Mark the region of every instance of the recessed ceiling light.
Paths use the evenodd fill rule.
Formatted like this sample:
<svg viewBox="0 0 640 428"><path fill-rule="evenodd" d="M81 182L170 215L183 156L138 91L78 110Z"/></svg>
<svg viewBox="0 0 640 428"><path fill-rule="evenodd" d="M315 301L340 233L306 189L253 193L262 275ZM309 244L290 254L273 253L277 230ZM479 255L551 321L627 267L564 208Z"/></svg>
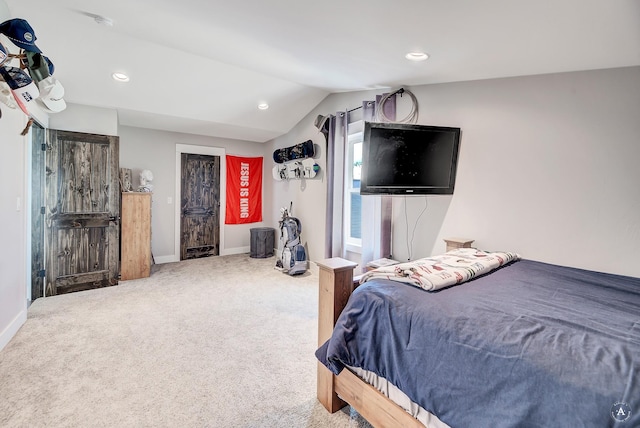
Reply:
<svg viewBox="0 0 640 428"><path fill-rule="evenodd" d="M261 103L256 107L261 110L265 110L269 108L269 105L266 103Z"/></svg>
<svg viewBox="0 0 640 428"><path fill-rule="evenodd" d="M129 82L130 80L129 76L121 72L115 72L112 74L112 78L117 81L120 82Z"/></svg>
<svg viewBox="0 0 640 428"><path fill-rule="evenodd" d="M412 61L423 61L429 58L429 55L423 52L410 52L405 55L405 58Z"/></svg>

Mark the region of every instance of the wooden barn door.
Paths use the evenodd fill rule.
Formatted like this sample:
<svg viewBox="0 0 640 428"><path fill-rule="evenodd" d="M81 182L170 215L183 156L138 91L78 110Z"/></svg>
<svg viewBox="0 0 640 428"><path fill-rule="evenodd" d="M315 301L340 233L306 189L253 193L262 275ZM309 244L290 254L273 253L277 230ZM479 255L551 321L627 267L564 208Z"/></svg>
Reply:
<svg viewBox="0 0 640 428"><path fill-rule="evenodd" d="M46 172L46 292L46 296L118 284L119 270L119 193L118 168L119 164L118 137L50 130L47 135Z"/></svg>
<svg viewBox="0 0 640 428"><path fill-rule="evenodd" d="M31 257L31 302L44 295L45 251L45 229L44 225L45 203L44 197L45 193L45 157L46 145L45 132L44 128L34 122L31 128L32 137L31 142Z"/></svg>
<svg viewBox="0 0 640 428"><path fill-rule="evenodd" d="M207 155L183 153L181 157L181 224L180 260L219 255L220 237L220 157Z"/></svg>

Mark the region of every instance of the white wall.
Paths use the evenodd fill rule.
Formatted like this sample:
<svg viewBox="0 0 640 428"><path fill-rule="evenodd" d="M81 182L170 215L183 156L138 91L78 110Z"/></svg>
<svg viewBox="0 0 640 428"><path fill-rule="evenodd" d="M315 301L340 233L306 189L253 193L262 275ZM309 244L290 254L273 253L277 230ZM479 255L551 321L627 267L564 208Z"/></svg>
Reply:
<svg viewBox="0 0 640 428"><path fill-rule="evenodd" d="M2 105L2 117L0 121L0 141L2 145L2 156L0 156L0 188L0 234L5 244L0 247L0 350L4 347L27 319L27 291L26 272L27 268L26 249L26 215L27 211L26 158L28 139L20 135L26 124L26 116L19 110L12 110Z"/></svg>
<svg viewBox="0 0 640 428"><path fill-rule="evenodd" d="M399 260L422 257L445 251L443 237L475 238L477 247L485 249L519 251L525 258L640 277L640 190L640 168L636 167L640 156L640 67L616 69L408 87L418 97L420 112L418 124L462 127L462 137L455 194L451 196L393 197L393 257ZM303 222L303 240L307 240L312 261L323 258L326 183L314 182L301 189L298 182L281 183L271 180L272 215L277 220L277 206L294 200L294 212ZM382 90L331 95L286 135L270 142L270 149L291 145L309 138L320 141L322 137L312 125L315 116L356 107ZM408 97L399 99L399 119L408 108ZM407 250L407 242L413 238L412 247ZM426 212L415 222L426 205ZM324 167L324 154L319 164Z"/></svg>
<svg viewBox="0 0 640 428"><path fill-rule="evenodd" d="M119 136L120 167L132 169L135 188L139 183L139 173L144 169L150 169L154 175L154 191L152 206L152 249L156 263L179 260L179 254L175 254L175 216L176 144L182 144L224 148L227 154L243 156L261 156L265 153L264 145L252 142L217 138L123 126L118 125L116 110L73 104L68 104L67 110L50 117L50 128L55 129ZM249 251L250 228L273 225L262 222L243 225L225 225L222 230L224 241L220 250L221 254ZM264 181L272 175L266 169ZM268 158L264 165L268 165Z"/></svg>
<svg viewBox="0 0 640 428"><path fill-rule="evenodd" d="M68 104L67 110L50 117L50 128L55 129L119 136L120 167L132 169L134 188L139 184L139 173L144 169L150 169L154 175L154 191L152 206L152 252L157 263L179 260L179 254L175 254L175 227L176 221L175 208L176 196L175 192L176 144L182 144L224 148L227 154L243 156L263 156L265 146L251 142L217 138L123 126L118 125L117 113L115 110L82 105ZM222 230L224 241L220 250L221 254L249 251L250 228L269 225L262 222L243 225L225 225Z"/></svg>
<svg viewBox="0 0 640 428"><path fill-rule="evenodd" d="M444 249L441 239L451 235L470 236L480 248L515 250L532 259L604 271L640 276L640 193L636 185L640 182L640 171L635 165L640 157L638 138L640 132L640 67L622 69L560 74L423 87L414 90L421 101L421 121L462 126L463 135L457 187L448 211L440 225L436 241L421 247L423 252ZM423 224L427 225L433 217L426 217Z"/></svg>
<svg viewBox="0 0 640 428"><path fill-rule="evenodd" d="M28 296L30 296L30 262L26 256L30 248L29 202L30 196L30 167L29 163L30 135L24 136L20 135L27 125L27 117L20 109L11 109L0 103L2 114L0 121L0 141L2 153L0 157L0 226L0 233L5 243L0 249L0 350L5 346L26 320L27 314ZM35 119L44 126L48 126L48 115L33 102L29 109ZM5 2L0 0L0 22L10 19L11 15ZM0 40L6 47L13 46L3 34ZM14 59L12 65L17 65Z"/></svg>
<svg viewBox="0 0 640 428"><path fill-rule="evenodd" d="M640 156L640 66L618 69L409 87L419 100L421 124L460 126L463 131L456 189L454 196L402 197L394 198L393 256L400 260L425 256L444 251L443 238L451 236L470 237L480 249L519 251L525 258L640 277L640 190L640 168L636 167ZM225 251L248 248L250 227L277 226L280 207L294 203L293 214L301 219L311 261L323 259L326 191L324 136L312 125L316 115L357 107L363 99L372 99L379 91L332 94L286 135L264 144L189 135L118 126L113 110L70 105L67 112L51 116L50 128L120 136L120 165L134 170L149 169L154 172L153 250L156 257L171 259L174 255L174 206L166 201L171 196L175 204L175 144L201 145L225 148L227 154L264 157L264 222L247 225L224 226ZM3 155L0 159L0 180L14 186L0 186L0 234L9 244L0 250L0 349L7 343L26 318L26 259L27 139L19 135L27 120L21 112L4 108L0 128ZM312 139L320 148L317 161L323 170L314 180L276 182L271 178L272 150ZM407 231L417 227L410 252L407 248ZM399 118L407 108L407 97L399 100ZM425 205L427 211L416 221Z"/></svg>
<svg viewBox="0 0 640 428"><path fill-rule="evenodd" d="M288 134L264 145L267 151L265 158L265 169L269 172L265 179L265 200L269 202L265 206L266 221L270 227L278 228L278 223L281 217L280 209L285 206L288 210L292 204L290 215L300 218L302 226L302 242L307 243L308 259L313 260L319 260L324 258L324 241L326 194L327 188L325 172L326 160L326 146L325 137L313 125L314 115L312 120L309 115L302 121ZM316 161L320 166L320 172L312 179L295 179L279 181L274 180L270 170L276 165L273 159L273 149L291 146L310 139L313 141L316 149ZM275 240L278 241L278 232ZM281 246L276 242L277 248Z"/></svg>
<svg viewBox="0 0 640 428"><path fill-rule="evenodd" d="M175 254L176 198L176 144L224 148L227 155L259 157L266 153L262 144L252 142L217 138L123 126L119 128L120 140L120 167L132 169L135 187L138 183L138 177L141 170L150 169L154 176L154 191L152 206L152 249L156 262L179 261L179 254ZM236 225L224 225L220 233L224 238L220 250L220 254L226 254L249 251L250 239L250 228L268 226L274 226L264 222ZM263 183L272 175L265 167ZM269 159L265 159L264 166L269 166ZM263 211L268 210L263 201ZM221 205L221 211L226 208Z"/></svg>

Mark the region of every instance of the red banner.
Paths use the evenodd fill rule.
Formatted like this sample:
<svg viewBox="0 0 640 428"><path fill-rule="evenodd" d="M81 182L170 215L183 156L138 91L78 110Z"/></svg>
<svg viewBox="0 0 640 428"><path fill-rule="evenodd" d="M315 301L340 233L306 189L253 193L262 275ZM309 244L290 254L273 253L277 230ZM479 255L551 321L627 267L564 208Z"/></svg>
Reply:
<svg viewBox="0 0 640 428"><path fill-rule="evenodd" d="M263 158L249 158L226 155L226 211L225 224L238 224L262 222L262 178Z"/></svg>

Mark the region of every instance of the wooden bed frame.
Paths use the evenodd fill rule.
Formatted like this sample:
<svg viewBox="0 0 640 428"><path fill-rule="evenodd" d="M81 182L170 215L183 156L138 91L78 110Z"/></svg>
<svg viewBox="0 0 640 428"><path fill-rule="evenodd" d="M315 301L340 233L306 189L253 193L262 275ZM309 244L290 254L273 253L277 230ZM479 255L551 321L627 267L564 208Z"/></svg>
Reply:
<svg viewBox="0 0 640 428"><path fill-rule="evenodd" d="M318 361L317 378L317 398L329 412L334 413L348 404L354 408L370 423L376 427L383 427L424 428L424 425L384 395L346 368L337 377L322 364ZM353 279L353 271L357 264L340 258L332 258L318 262L319 270L319 302L318 347L330 338L338 317L344 308L350 295L357 286Z"/></svg>

